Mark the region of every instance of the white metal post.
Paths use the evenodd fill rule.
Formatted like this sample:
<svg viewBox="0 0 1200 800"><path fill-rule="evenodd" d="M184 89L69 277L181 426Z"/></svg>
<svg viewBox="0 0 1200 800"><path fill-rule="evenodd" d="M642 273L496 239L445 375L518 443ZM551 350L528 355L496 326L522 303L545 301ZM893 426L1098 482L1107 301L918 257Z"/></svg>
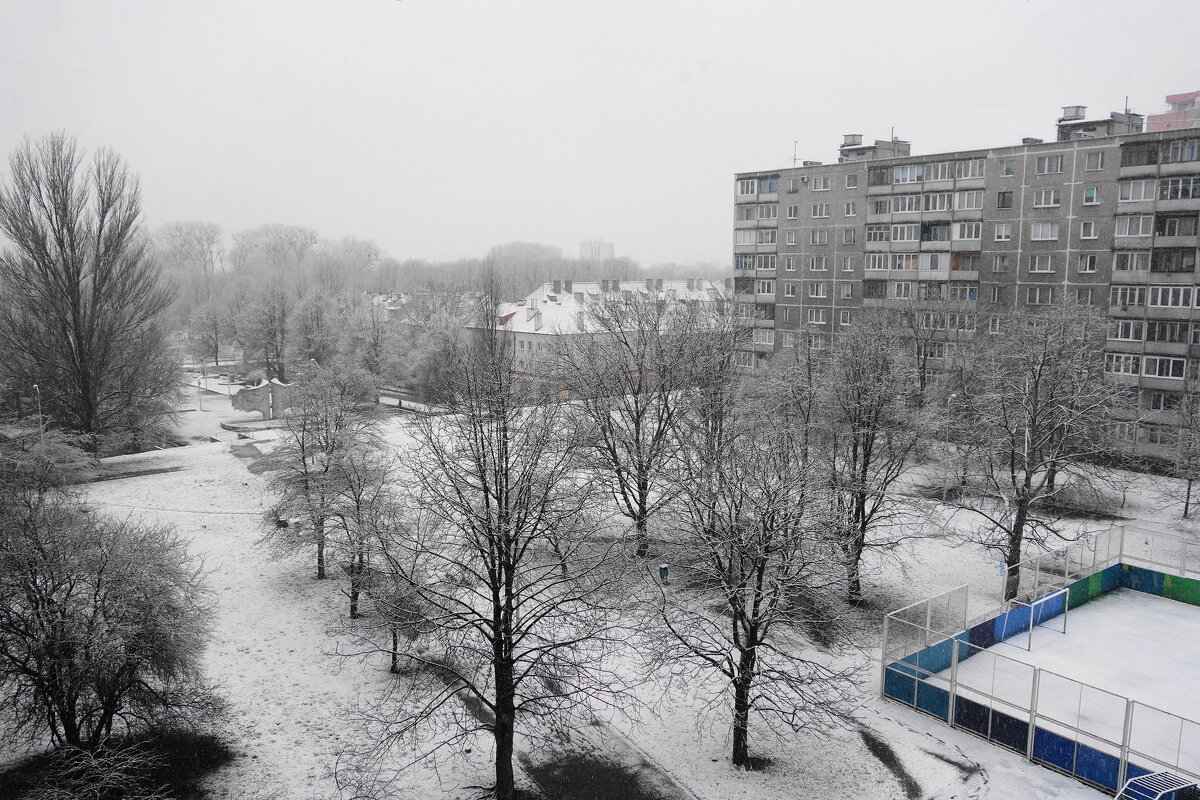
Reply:
<svg viewBox="0 0 1200 800"><path fill-rule="evenodd" d="M947 723L952 727L954 726L957 691L957 683L958 651L960 643L957 639L952 639L952 655L950 679L948 712Z"/></svg>
<svg viewBox="0 0 1200 800"><path fill-rule="evenodd" d="M1118 782L1118 786L1124 786L1127 779L1127 771L1129 755L1134 703L1132 700L1126 699L1126 707L1120 755Z"/></svg>
<svg viewBox="0 0 1200 800"><path fill-rule="evenodd" d="M1036 721L1041 669L1035 668L1033 674L1032 689L1029 712L1029 722L1027 738L1026 758L1032 761L1034 741L1034 736L1036 728Z"/></svg>
<svg viewBox="0 0 1200 800"><path fill-rule="evenodd" d="M886 673L889 656L888 640L889 632L890 615L885 615L884 619L883 638L881 661L880 686L880 696L885 696L886 677Z"/></svg>

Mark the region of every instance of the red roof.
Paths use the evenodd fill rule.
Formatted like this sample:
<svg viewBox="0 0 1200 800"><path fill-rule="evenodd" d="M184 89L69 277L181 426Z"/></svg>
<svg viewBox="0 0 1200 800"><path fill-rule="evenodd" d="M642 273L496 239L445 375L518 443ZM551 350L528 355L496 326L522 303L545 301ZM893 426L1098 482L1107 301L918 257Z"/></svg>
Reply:
<svg viewBox="0 0 1200 800"><path fill-rule="evenodd" d="M1164 101L1170 104L1177 103L1182 103L1200 96L1200 91L1194 91L1192 92L1172 95L1168 95Z"/></svg>

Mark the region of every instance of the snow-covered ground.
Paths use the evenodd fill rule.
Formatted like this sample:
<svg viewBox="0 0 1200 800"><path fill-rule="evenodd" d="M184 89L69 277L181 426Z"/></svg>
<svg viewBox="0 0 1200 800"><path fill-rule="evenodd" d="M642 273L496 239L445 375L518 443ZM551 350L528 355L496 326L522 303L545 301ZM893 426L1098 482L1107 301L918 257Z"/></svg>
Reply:
<svg viewBox="0 0 1200 800"><path fill-rule="evenodd" d="M336 754L359 736L350 709L359 701L371 699L392 679L381 662L337 656L346 604L340 580L315 581L309 557L276 559L256 545L260 515L270 500L264 478L249 471L254 448L265 448L274 431L256 431L244 440L218 424L262 419L231 409L223 385L218 393L204 393L204 408L182 413L183 435L196 443L188 447L124 457L113 462L150 469L165 465L179 469L87 485L87 497L95 507L174 524L205 557L216 602L215 637L205 659L210 677L219 681L231 715L221 727L239 755L208 782L216 798L331 798L339 796L330 774ZM695 697L682 690L655 696L636 722L614 720L613 729L625 742L595 738L592 747L611 749L613 758L640 758L635 768L653 772L700 800L736 798L974 798L1101 798L1099 793L983 741L877 696L877 667L868 667L862 685L861 727L828 737L805 732L779 740L754 727L751 750L769 763L762 771L735 771L729 763L728 720L702 714ZM865 580L868 607L860 613L866 626L861 651L845 656L866 663L877 656L881 614L964 582L1000 589L994 561L975 548L962 546L950 539L915 539L891 554L873 556ZM489 782L486 742L469 757L451 756L413 771L393 797L478 797L476 786ZM1160 529L1180 529L1148 491L1133 492L1121 513ZM405 441L405 416L390 417L384 436L394 445ZM1151 674L1152 681L1172 678L1166 669ZM1077 629L1084 609L1071 617L1071 629Z"/></svg>

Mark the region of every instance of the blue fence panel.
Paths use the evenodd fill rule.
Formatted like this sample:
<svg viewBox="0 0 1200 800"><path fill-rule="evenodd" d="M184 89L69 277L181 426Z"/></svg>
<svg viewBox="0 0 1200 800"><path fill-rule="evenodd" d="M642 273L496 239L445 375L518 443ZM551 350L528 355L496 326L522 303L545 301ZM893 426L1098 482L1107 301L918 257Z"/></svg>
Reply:
<svg viewBox="0 0 1200 800"><path fill-rule="evenodd" d="M1076 743L1072 740L1060 735L1041 728L1036 728L1034 737L1033 754L1034 758L1069 773L1074 770Z"/></svg>
<svg viewBox="0 0 1200 800"><path fill-rule="evenodd" d="M911 706L915 705L916 697L916 679L909 674L905 674L907 670L901 671L896 668L902 666L895 662L885 671L884 688L884 694L889 697Z"/></svg>
<svg viewBox="0 0 1200 800"><path fill-rule="evenodd" d="M1163 591L1164 574L1156 571L1128 565L1122 565L1122 572L1120 578L1121 585L1134 590L1161 596Z"/></svg>
<svg viewBox="0 0 1200 800"><path fill-rule="evenodd" d="M995 642L1002 642L1016 634L1026 631L1030 627L1031 610L1029 606L1020 606L996 617L994 621L995 633Z"/></svg>
<svg viewBox="0 0 1200 800"><path fill-rule="evenodd" d="M961 697L956 697L955 714L955 724L985 737L989 736L989 724L990 708Z"/></svg>
<svg viewBox="0 0 1200 800"><path fill-rule="evenodd" d="M1101 592L1105 593L1121 586L1121 580L1123 571L1121 564L1115 564L1106 568L1100 573L1101 577Z"/></svg>
<svg viewBox="0 0 1200 800"><path fill-rule="evenodd" d="M968 634L968 639L970 644L981 649L986 649L992 646L996 643L996 628L993 620L989 620L978 624L969 629Z"/></svg>
<svg viewBox="0 0 1200 800"><path fill-rule="evenodd" d="M1114 790L1118 788L1118 779L1120 767L1120 762L1118 757L1097 750L1079 743L1076 759L1075 773L1078 777L1098 785Z"/></svg>
<svg viewBox="0 0 1200 800"><path fill-rule="evenodd" d="M1035 624L1041 624L1048 620L1063 614L1068 596L1067 593L1061 593L1036 606L1035 619Z"/></svg>
<svg viewBox="0 0 1200 800"><path fill-rule="evenodd" d="M924 681L919 681L916 687L916 708L938 717L944 721L949 721L949 704L950 696L947 690L932 685Z"/></svg>
<svg viewBox="0 0 1200 800"><path fill-rule="evenodd" d="M1029 722L993 710L991 724L991 739L1022 754L1026 753L1028 742L1028 736Z"/></svg>

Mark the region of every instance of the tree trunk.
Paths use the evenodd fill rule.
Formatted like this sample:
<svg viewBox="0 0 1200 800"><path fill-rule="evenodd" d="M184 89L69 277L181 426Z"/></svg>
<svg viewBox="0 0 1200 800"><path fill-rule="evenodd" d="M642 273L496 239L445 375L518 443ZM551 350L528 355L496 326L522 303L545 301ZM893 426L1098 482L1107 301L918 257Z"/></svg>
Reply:
<svg viewBox="0 0 1200 800"><path fill-rule="evenodd" d="M1020 587L1020 575L1019 566L1022 555L1023 533L1027 518L1028 501L1023 499L1018 501L1016 514L1008 534L1008 539L1005 564L1006 568L1004 595L1004 601L1013 600L1017 595Z"/></svg>
<svg viewBox="0 0 1200 800"><path fill-rule="evenodd" d="M750 694L752 685L755 657L754 649L745 649L741 651L738 675L734 681L734 700L732 758L733 764L738 767L745 767L749 764L748 741L748 728L750 705Z"/></svg>
<svg viewBox="0 0 1200 800"><path fill-rule="evenodd" d="M636 537L637 545L636 556L639 558L645 558L649 556L650 547L647 527L648 521L645 516L640 516L636 521Z"/></svg>
<svg viewBox="0 0 1200 800"><path fill-rule="evenodd" d="M398 630L394 623L391 627L391 661L389 671L393 674L399 674L398 659Z"/></svg>
<svg viewBox="0 0 1200 800"><path fill-rule="evenodd" d="M326 578L325 548L325 542L324 519L319 517L314 524L316 538L317 550L317 579L321 580Z"/></svg>
<svg viewBox="0 0 1200 800"><path fill-rule="evenodd" d="M847 583L847 598L851 604L858 606L863 602L860 570L861 560L864 549L865 535L860 528L856 527L851 534L850 540L843 549L846 557Z"/></svg>
<svg viewBox="0 0 1200 800"><path fill-rule="evenodd" d="M495 795L496 800L515 800L515 781L512 761L514 746L515 712L514 700L510 692L505 695L498 697L497 710L494 732L496 747L495 772L496 776Z"/></svg>
<svg viewBox="0 0 1200 800"><path fill-rule="evenodd" d="M365 570L364 556L360 547L351 566L350 580L351 584L350 593L350 619L359 619L359 602L362 578Z"/></svg>

